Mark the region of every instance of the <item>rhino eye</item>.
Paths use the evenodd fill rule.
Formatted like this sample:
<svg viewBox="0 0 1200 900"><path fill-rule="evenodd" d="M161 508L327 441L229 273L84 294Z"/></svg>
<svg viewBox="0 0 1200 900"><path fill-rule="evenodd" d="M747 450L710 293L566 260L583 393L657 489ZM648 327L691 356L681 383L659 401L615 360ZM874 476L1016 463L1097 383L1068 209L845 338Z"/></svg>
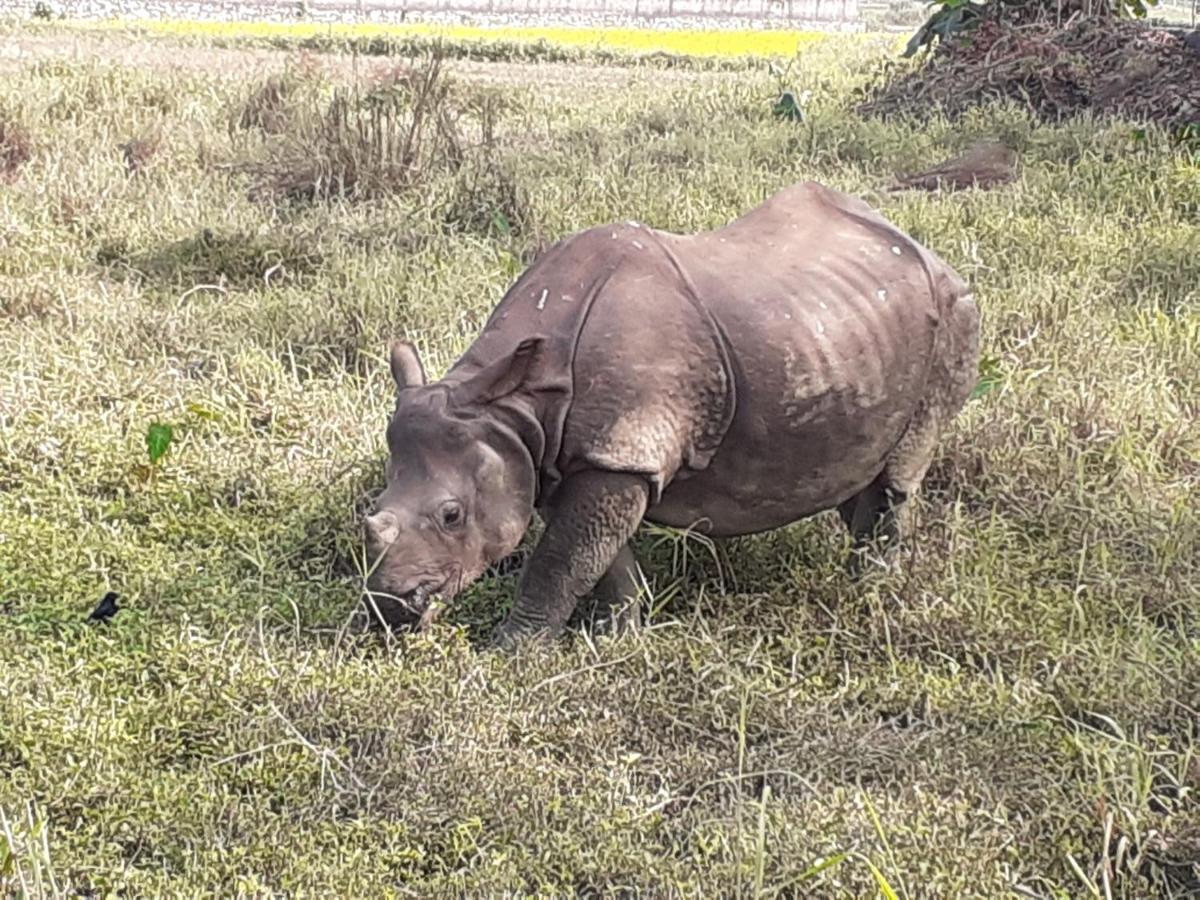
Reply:
<svg viewBox="0 0 1200 900"><path fill-rule="evenodd" d="M465 520L465 515L462 506L456 501L447 501L441 508L440 512L442 525L448 530L453 530L461 527Z"/></svg>

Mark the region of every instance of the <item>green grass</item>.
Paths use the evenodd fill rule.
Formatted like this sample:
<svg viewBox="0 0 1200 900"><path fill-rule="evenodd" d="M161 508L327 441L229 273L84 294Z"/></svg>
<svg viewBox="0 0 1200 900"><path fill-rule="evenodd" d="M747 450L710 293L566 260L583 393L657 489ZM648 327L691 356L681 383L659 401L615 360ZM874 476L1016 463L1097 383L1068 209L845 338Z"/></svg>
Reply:
<svg viewBox="0 0 1200 900"><path fill-rule="evenodd" d="M769 112L781 82L764 72L698 73L665 86L653 70L541 92L554 67L530 69L530 87L452 86L463 159L448 166L443 144L426 144L419 178L391 177L368 152L353 157L369 188L288 198L254 186L296 160L294 141L341 160L317 127L333 86L294 66L280 134L235 126L259 84L226 77L216 50L208 72L136 70L102 62L31 63L0 82L0 113L30 140L31 156L0 196L0 892L170 895L967 897L1181 897L1200 886L1200 619L1197 490L1200 485L1200 174L1157 133L1135 142L1121 123L1034 124L1012 108L981 111L958 124L862 121L846 110L871 52L835 40L806 51L785 78L790 87L815 91L807 124L776 121ZM593 223L630 218L677 231L717 226L787 184L810 177L862 195L943 255L976 285L995 388L971 403L944 440L919 507L918 537L901 567L853 585L841 572L845 539L833 515L720 547L651 529L638 542L657 599L648 631L615 641L575 634L558 646L504 657L475 649L511 600L514 576L486 578L429 635L385 639L354 628L361 554L355 518L382 483L384 425L392 400L384 353L391 337L415 337L436 373L462 353L533 247ZM889 176L998 130L1022 147L1020 182L995 192L941 196L880 194ZM84 621L105 589L121 591L125 609L105 628ZM145 435L153 422L173 424L174 443L150 472ZM140 169L131 174L120 145L145 137Z"/></svg>

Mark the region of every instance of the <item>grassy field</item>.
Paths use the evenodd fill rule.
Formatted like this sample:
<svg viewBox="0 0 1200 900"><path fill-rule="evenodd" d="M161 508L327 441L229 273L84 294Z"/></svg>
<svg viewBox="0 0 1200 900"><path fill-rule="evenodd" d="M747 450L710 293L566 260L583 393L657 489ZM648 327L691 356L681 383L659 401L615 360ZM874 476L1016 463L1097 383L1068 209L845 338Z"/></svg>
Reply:
<svg viewBox="0 0 1200 900"><path fill-rule="evenodd" d="M1034 124L1014 109L983 110L959 123L860 120L849 105L880 51L831 39L806 48L787 74L594 68L453 66L431 81L388 62L267 54L244 76L223 50L163 47L159 67L101 58L24 60L0 80L0 894L149 896L1184 897L1200 892L1200 430L1200 173L1160 135L1117 123ZM852 584L842 573L844 535L834 515L721 546L655 529L637 540L657 600L644 633L613 641L576 632L559 646L502 656L476 650L512 598L514 574L486 578L431 632L418 637L367 635L357 625L361 556L356 518L382 483L384 425L393 400L384 356L388 339L414 337L437 373L456 359L535 247L590 224L630 218L675 231L718 226L787 184L810 177L865 196L972 280L985 318L985 386L945 438L919 506L918 537L898 568ZM881 194L890 175L999 132L1022 148L1020 181L997 191L944 196ZM775 120L771 102L782 87L813 91L806 123ZM84 620L105 590L120 591L123 610L104 627ZM172 425L174 442L154 466L145 439L156 422ZM416 95L430 111L418 138L406 143Z"/></svg>

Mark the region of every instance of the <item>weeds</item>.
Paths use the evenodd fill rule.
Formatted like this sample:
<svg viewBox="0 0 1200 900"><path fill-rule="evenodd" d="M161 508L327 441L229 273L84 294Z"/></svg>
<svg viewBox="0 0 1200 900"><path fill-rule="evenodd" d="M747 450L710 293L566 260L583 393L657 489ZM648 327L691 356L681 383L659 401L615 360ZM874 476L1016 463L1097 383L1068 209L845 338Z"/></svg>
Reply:
<svg viewBox="0 0 1200 900"><path fill-rule="evenodd" d="M326 200L336 197L369 199L404 190L419 181L460 166L466 151L456 112L447 101L450 89L440 56L432 56L424 66L378 82L362 95L357 88L336 87L323 109L297 109L288 131L267 147L267 159L244 164L243 169L254 177L254 196L267 199ZM262 102L246 108L262 114Z"/></svg>

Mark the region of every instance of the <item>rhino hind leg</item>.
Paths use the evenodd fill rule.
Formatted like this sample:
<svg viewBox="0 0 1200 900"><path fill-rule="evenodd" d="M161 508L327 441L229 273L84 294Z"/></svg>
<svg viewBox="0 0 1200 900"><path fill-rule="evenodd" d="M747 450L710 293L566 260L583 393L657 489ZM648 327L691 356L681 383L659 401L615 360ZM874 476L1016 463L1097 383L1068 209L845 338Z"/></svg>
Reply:
<svg viewBox="0 0 1200 900"><path fill-rule="evenodd" d="M840 506L839 511L854 536L856 548L848 566L853 574L861 573L872 545L882 548L884 557L892 555L910 530L912 514L911 498L917 493L935 456L938 443L945 428L966 404L976 380L979 351L979 312L972 297L966 295L955 300L937 336L934 348L934 361L925 397L915 411L898 443L888 456L883 471L866 489Z"/></svg>
<svg viewBox="0 0 1200 900"><path fill-rule="evenodd" d="M874 560L886 565L894 558L903 540L907 539L911 524L911 499L918 491L934 456L941 429L938 414L929 404L922 404L897 445L888 456L884 469L865 489L839 506L840 515L853 536L854 547L846 568L855 578L863 573L868 562Z"/></svg>
<svg viewBox="0 0 1200 900"><path fill-rule="evenodd" d="M873 554L885 560L899 544L902 534L902 511L910 493L899 489L890 482L886 469L864 489L838 506L838 512L853 538L853 547L847 563L847 570L854 577L860 577Z"/></svg>
<svg viewBox="0 0 1200 900"><path fill-rule="evenodd" d="M543 534L524 569L513 608L497 632L495 643L506 648L534 636L555 637L561 633L582 598L594 589L617 599L626 598L637 576L637 567L628 544L645 512L649 495L647 483L640 477L626 474L592 471L573 476L560 488Z"/></svg>

